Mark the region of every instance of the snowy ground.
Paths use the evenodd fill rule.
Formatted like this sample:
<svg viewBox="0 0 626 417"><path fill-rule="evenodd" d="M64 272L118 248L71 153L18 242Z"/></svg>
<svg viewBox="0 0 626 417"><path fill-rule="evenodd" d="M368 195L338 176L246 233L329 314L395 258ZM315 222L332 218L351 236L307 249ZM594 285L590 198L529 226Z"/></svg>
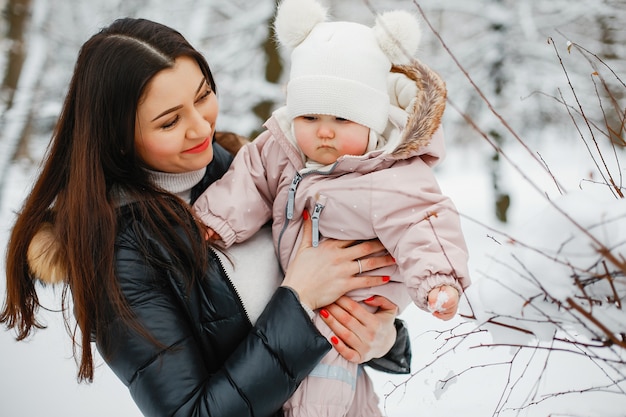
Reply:
<svg viewBox="0 0 626 417"><path fill-rule="evenodd" d="M462 415L466 417L481 417L493 415L496 409L501 408L500 416L623 416L626 409L626 396L607 393L571 393L560 399L543 401L529 409L519 412L500 405L505 400L512 408L533 391L546 393L575 389L578 381L586 383L601 376L590 361L570 355L552 358L549 367L543 369L544 361L537 353L529 369L511 369L506 365L512 354L512 349L473 349L479 342L490 343L490 335L472 338L472 345L462 345L439 360L434 359L444 353L437 348L440 344L434 329L444 330L464 321L459 318L445 324L414 308L409 308L403 315L409 324L413 342L413 376L392 376L371 372L387 416L402 417L421 415L438 417ZM0 415L10 417L53 416L122 416L131 417L140 415L125 388L104 365L97 368L94 385L77 384L75 379L76 369L71 354L71 347L59 314L47 313L48 330L39 332L27 342L14 343L11 332L0 331ZM492 263L489 256L497 256L499 250L494 242L493 233L468 218L490 225L496 224L492 217L490 185L485 168L485 153L472 148L458 149L452 147L439 175L444 192L451 196L465 217L464 227L471 254L471 270L477 283ZM590 170L586 157L573 150L579 147L544 144L540 152L553 170L573 191ZM530 188L515 173L507 173L508 183L513 194L512 225L521 227L544 205L543 198ZM32 180L32 171L15 165L3 199L4 204L0 212L0 241L5 243L12 216ZM548 181L541 183L539 172L519 149L515 154L517 162L548 191L553 189ZM516 386L512 395L506 387L507 380L513 380L525 371L525 376ZM441 382L467 368L471 369L445 383ZM4 282L0 279L0 295L4 290ZM47 294L51 301L55 296Z"/></svg>

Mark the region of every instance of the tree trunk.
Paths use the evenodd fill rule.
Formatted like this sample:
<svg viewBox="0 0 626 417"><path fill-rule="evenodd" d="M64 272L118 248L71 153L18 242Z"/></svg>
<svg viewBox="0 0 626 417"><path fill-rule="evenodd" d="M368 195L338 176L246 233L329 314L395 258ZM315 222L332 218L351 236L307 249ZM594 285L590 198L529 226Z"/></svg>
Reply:
<svg viewBox="0 0 626 417"><path fill-rule="evenodd" d="M7 39L9 43L6 72L5 72L1 90L1 96L5 104L5 109L9 109L12 105L14 95L17 88L22 67L25 57L25 47L24 43L25 35L30 9L30 0L8 0L5 13L8 24L8 28Z"/></svg>

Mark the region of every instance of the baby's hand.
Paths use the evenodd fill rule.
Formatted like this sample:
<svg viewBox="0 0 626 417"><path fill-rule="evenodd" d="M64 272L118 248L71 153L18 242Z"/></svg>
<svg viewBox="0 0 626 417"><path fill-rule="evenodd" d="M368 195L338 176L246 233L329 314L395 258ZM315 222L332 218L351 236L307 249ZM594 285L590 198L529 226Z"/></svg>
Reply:
<svg viewBox="0 0 626 417"><path fill-rule="evenodd" d="M428 306L434 316L443 320L449 320L453 318L457 312L460 295L456 288L448 285L444 285L433 289L428 293Z"/></svg>
<svg viewBox="0 0 626 417"><path fill-rule="evenodd" d="M207 227L206 230L205 240L221 240L221 236L212 229L213 228Z"/></svg>

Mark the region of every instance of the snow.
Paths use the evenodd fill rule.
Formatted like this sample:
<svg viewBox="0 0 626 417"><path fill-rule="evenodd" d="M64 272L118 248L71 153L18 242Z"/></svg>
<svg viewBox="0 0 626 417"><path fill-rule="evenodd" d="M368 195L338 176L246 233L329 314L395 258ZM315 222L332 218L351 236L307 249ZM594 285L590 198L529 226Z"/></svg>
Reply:
<svg viewBox="0 0 626 417"><path fill-rule="evenodd" d="M449 299L449 294L445 292L442 291L438 292L437 297L435 304L431 308L429 305L429 310L430 308L432 312L445 312L445 308L443 308L443 306Z"/></svg>
<svg viewBox="0 0 626 417"><path fill-rule="evenodd" d="M458 58L497 109L525 141L519 144L487 109L455 64L451 62L434 36L424 28L421 56L445 77L451 102L444 120L448 143L448 155L436 172L443 190L457 205L468 245L473 283L462 302L461 313L476 319L457 317L445 323L412 306L401 314L408 324L413 344L412 375L391 375L370 371L387 416L541 417L546 416L624 417L626 408L626 348L600 343L607 339L598 322L618 338L626 332L626 314L614 298L614 287L623 303L626 285L624 272L597 254L602 244L623 263L626 241L626 203L605 185L609 173L621 187L623 151L615 154L600 131L575 118L580 133L575 129L565 107L549 97L559 97L578 110L548 38L560 30L555 46L589 117L603 125L593 110L599 108L589 64L578 54L565 52L573 45L561 32L599 52L599 36L589 21L619 16L616 2L609 0L593 5L584 0L515 2L482 0L478 2L428 0L421 2ZM58 109L78 47L88 35L115 16L128 15L143 16L172 24L205 50L219 83L220 126L244 134L260 127L261 120L241 105L282 99L282 87L255 76L263 72L264 56L254 47L256 40L265 36L273 2L240 0L182 1L175 6L163 1L134 2L33 0L34 19L48 22L36 28L33 48L48 48L54 55L37 52L27 60L22 103L32 100L44 124ZM71 345L59 312L41 312L48 327L25 342L15 342L13 333L0 330L0 416L141 416L126 389L99 358L93 385L77 384ZM13 216L36 176L37 163L21 160L3 168L0 195L0 247L5 247ZM506 136L498 164L493 161L493 148L463 123L455 108L468 113L484 131ZM24 120L18 108L3 115L0 142L6 159ZM508 193L511 201L507 223L498 222L494 214L494 192ZM505 52L501 69L509 82L502 96L495 95L491 70ZM582 290L573 278L584 280L607 270L614 271L612 288L606 279L590 282ZM42 303L56 309L60 295L50 289L41 292ZM40 158L46 143L45 135L31 144L31 158ZM344 1L336 9L349 14L362 0ZM382 3L415 10L414 1L389 0ZM504 35L490 29L497 22L511 22ZM569 308L572 302L592 314L593 321ZM594 133L606 162L601 162L590 132ZM623 42L613 43L614 53L624 57ZM36 81L43 65L47 76ZM5 292L5 281L0 279L0 295ZM613 69L624 75L624 67Z"/></svg>

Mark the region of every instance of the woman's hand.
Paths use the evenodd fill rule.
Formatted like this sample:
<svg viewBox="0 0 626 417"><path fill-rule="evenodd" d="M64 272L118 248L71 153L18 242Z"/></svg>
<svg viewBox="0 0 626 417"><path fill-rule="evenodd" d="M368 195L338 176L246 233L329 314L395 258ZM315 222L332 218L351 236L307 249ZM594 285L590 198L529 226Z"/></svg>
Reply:
<svg viewBox="0 0 626 417"><path fill-rule="evenodd" d="M355 241L342 241L330 239L325 240L317 247L312 247L311 240L311 222L305 210L304 215L303 236L301 244L288 268L282 285L292 288L298 295L302 303L314 310L332 303L340 297L351 290L381 285L389 281L389 276L356 276L360 271L365 272L396 263L390 255L375 256L356 262L359 259L385 250L382 244L377 240L368 241L351 246Z"/></svg>
<svg viewBox="0 0 626 417"><path fill-rule="evenodd" d="M334 303L323 308L319 314L337 337L331 337L331 342L339 354L347 360L356 363L364 363L373 358L383 357L391 348L396 340L396 330L394 324L398 311L398 307L386 298L381 296L374 296L364 301L367 305L379 308L375 313L370 313L357 302L344 295Z"/></svg>

